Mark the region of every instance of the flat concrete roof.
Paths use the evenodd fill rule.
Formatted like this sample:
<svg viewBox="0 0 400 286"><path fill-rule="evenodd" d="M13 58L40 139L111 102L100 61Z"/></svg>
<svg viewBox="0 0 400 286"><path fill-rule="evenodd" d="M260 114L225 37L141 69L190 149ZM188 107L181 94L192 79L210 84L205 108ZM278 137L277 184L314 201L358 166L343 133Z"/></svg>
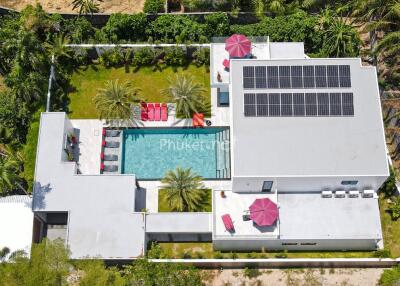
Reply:
<svg viewBox="0 0 400 286"><path fill-rule="evenodd" d="M10 254L15 251L23 250L29 257L32 243L33 225L33 213L31 208L32 200L29 196L11 196L0 198L0 228L1 232L0 237L0 249L7 246L10 250Z"/></svg>
<svg viewBox="0 0 400 286"><path fill-rule="evenodd" d="M230 95L232 124L231 129L231 144L233 168L232 177L313 176L355 176L374 175L387 176L389 172L387 162L385 142L376 72L375 67L362 67L359 59L291 59L287 60L231 60L231 78ZM244 117L244 92L256 92L265 93L278 92L282 93L333 92L352 92L354 96L354 117ZM243 66L316 65L330 65L328 64L350 65L352 88L280 89L243 89L242 73Z"/></svg>
<svg viewBox="0 0 400 286"><path fill-rule="evenodd" d="M249 210L250 205L257 199L263 198L267 198L276 203L277 201L276 193L238 193L231 191L225 191L225 197L221 197L221 191L213 191L213 236L217 238L231 239L246 238L266 239L277 238L279 234L279 221L272 226L264 227L259 227L252 222L254 221L244 221L242 215ZM222 220L222 215L229 214L234 224L235 232L231 233L226 230Z"/></svg>
<svg viewBox="0 0 400 286"><path fill-rule="evenodd" d="M322 198L321 193L278 193L279 212L280 222L280 239L372 239L381 240L382 236L378 200L375 198L350 198L346 196L345 198Z"/></svg>
<svg viewBox="0 0 400 286"><path fill-rule="evenodd" d="M106 259L131 258L143 255L145 246L144 219L143 214L134 212L136 180L134 175L78 175L76 171L77 165L73 162L67 162L64 150L65 139L68 133L72 132L74 127L64 112L52 112L50 113L42 113L41 118L36 163L33 205L33 210L40 212L68 212L68 233L66 242L70 249L72 258L97 257Z"/></svg>
<svg viewBox="0 0 400 286"><path fill-rule="evenodd" d="M171 213L150 213L146 214L146 232L149 233L212 233L212 213L202 213L204 212L191 213L187 212L183 213L173 212Z"/></svg>

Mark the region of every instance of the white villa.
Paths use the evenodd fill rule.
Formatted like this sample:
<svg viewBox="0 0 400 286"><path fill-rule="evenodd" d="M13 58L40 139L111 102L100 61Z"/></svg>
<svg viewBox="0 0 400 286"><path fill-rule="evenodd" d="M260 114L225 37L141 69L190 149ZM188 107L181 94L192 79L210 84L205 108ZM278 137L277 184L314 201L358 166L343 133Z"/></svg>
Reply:
<svg viewBox="0 0 400 286"><path fill-rule="evenodd" d="M42 112L36 162L33 204L35 237L63 238L71 251L73 258L97 257L102 259L127 260L143 256L150 241L211 241L216 250L230 251L285 250L372 250L382 248L383 243L378 202L376 192L389 175L388 161L375 67L362 66L360 58L332 59L310 58L305 54L303 43L272 43L267 40L261 43L252 42L251 56L230 59L224 43L211 43L211 117L206 119L212 124L203 128L188 128L193 121L177 119L170 103L168 118L164 121L143 121L140 128L123 129L111 136L103 135L103 127L112 132L101 120L70 120L64 112ZM177 165L191 168L205 178L204 185L212 190L212 211L201 213L158 213L158 190L161 186L160 175ZM266 198L275 203L278 209L278 218L272 225L260 226L243 216L255 200ZM174 144L185 139L185 145L196 144L196 150L178 149ZM221 216L230 215L235 231L228 231ZM106 156L116 155L117 161L102 161L101 152ZM225 59L229 60L229 68L225 68L222 64ZM202 146L209 142L213 147Z"/></svg>

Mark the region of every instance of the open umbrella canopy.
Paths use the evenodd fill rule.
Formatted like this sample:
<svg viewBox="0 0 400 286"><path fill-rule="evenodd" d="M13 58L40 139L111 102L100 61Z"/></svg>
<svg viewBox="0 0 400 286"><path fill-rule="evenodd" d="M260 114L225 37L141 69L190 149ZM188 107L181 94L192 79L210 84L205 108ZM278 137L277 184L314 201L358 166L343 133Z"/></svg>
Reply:
<svg viewBox="0 0 400 286"><path fill-rule="evenodd" d="M252 204L249 209L250 211L250 218L259 226L269 226L273 224L276 220L278 217L278 210L277 205L268 198L265 198L261 199L256 199Z"/></svg>
<svg viewBox="0 0 400 286"><path fill-rule="evenodd" d="M245 35L237 34L233 34L232 36L225 40L225 50L227 50L228 51L230 56L233 57L243 57L250 53L251 49L251 41L244 36Z"/></svg>

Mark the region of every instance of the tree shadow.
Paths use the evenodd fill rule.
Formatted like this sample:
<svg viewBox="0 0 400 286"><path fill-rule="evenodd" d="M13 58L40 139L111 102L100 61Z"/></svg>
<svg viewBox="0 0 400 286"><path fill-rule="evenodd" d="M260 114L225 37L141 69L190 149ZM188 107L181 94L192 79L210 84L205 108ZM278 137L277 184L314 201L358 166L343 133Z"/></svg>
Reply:
<svg viewBox="0 0 400 286"><path fill-rule="evenodd" d="M45 198L46 194L50 192L52 189L49 184L42 186L39 182L35 182L34 184L34 188L32 204L32 208L35 210L40 210L45 208L46 207Z"/></svg>

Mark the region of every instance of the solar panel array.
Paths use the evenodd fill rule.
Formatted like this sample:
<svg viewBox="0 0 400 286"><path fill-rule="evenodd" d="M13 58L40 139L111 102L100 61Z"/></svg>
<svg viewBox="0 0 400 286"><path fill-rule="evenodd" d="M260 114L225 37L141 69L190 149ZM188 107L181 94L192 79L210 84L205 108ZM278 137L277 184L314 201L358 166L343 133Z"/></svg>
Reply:
<svg viewBox="0 0 400 286"><path fill-rule="evenodd" d="M315 88L347 88L351 87L351 82L350 65L309 65L305 66L243 66L243 89L282 89Z"/></svg>
<svg viewBox="0 0 400 286"><path fill-rule="evenodd" d="M327 117L354 116L353 93L244 93L244 115L250 117L290 117L294 116L311 117Z"/></svg>

